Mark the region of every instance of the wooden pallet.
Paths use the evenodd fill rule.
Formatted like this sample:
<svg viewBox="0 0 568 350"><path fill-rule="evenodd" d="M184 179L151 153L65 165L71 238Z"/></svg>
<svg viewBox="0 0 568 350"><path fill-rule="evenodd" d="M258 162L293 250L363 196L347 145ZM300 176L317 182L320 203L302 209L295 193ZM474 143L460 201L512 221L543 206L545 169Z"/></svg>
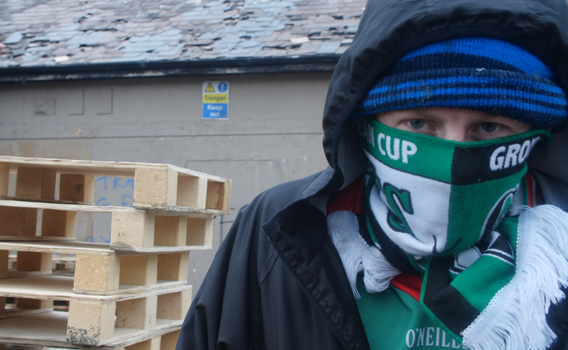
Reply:
<svg viewBox="0 0 568 350"><path fill-rule="evenodd" d="M108 295L130 293L136 293L167 288L187 284L187 278L189 259L189 251L173 252L154 254L143 254L126 251L122 252L113 250L102 244L71 242L0 242L0 278L31 277L49 276L52 272L52 253L69 254L74 254L75 258L74 281L73 292L98 295ZM17 251L16 265L17 271L8 271L8 251ZM1 291L4 284L11 283L3 280L0 286Z"/></svg>
<svg viewBox="0 0 568 350"><path fill-rule="evenodd" d="M213 216L223 212L207 209L198 209L183 207L154 208L146 210L126 207L83 205L35 202L12 200L0 200L0 240L7 241L57 241L74 240L76 231L76 215L77 211L111 213L111 231L110 244L112 249L142 252L165 252L200 249L212 249ZM37 231L38 221L38 210L42 210L41 229Z"/></svg>
<svg viewBox="0 0 568 350"><path fill-rule="evenodd" d="M141 337L148 339L180 327L191 302L192 294L191 286L183 285L162 290L147 291L134 294L120 294L109 296L86 295L74 293L72 278L65 276L41 276L4 280L0 287L0 297L14 297L24 302L17 304L18 310L7 310L15 317L0 319L0 343L58 346L63 346L67 343L97 346L103 345L124 346L125 342L139 342ZM49 310L53 300L69 300L69 312L57 312ZM27 309L33 309L35 313L22 313Z"/></svg>
<svg viewBox="0 0 568 350"><path fill-rule="evenodd" d="M4 344L0 344L0 350L65 350L69 349L86 350L175 350L180 331L176 330L167 333L155 336L152 338L140 341L131 345L127 343L113 347L111 346L101 346L97 347L73 344L64 344L68 347L59 346L61 347L47 347L39 345L26 345Z"/></svg>
<svg viewBox="0 0 568 350"><path fill-rule="evenodd" d="M166 164L72 160L0 156L0 196L7 197L11 172L16 174L15 199L42 200L94 204L94 176L114 176L134 178L134 207L148 209L165 208L173 206L215 210L228 215L230 198L231 180Z"/></svg>

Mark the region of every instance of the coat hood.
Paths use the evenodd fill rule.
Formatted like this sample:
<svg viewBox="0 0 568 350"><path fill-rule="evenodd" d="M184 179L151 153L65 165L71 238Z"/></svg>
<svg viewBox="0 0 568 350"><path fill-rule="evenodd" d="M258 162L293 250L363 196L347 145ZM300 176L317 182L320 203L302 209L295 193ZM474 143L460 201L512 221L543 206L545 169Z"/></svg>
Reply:
<svg viewBox="0 0 568 350"><path fill-rule="evenodd" d="M326 101L323 120L324 136L323 144L327 159L334 172L330 180L320 193L334 192L348 184L363 172L366 163L358 137L348 121L352 112L384 70L399 58L409 51L427 44L452 38L480 36L491 37L508 41L523 47L537 56L554 70L558 77L557 84L568 94L568 7L563 0L369 0L353 43L340 59L332 77ZM541 184L547 202L568 210L568 163L558 161L562 154L568 154L568 132L555 133L552 142L533 151L534 162L529 162L531 169Z"/></svg>

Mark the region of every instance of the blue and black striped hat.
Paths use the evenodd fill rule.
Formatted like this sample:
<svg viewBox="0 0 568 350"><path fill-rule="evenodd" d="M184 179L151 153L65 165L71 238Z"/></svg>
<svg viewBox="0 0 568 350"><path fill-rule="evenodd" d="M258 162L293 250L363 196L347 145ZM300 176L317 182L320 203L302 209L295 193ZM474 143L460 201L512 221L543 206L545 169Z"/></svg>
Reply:
<svg viewBox="0 0 568 350"><path fill-rule="evenodd" d="M424 46L408 53L389 68L369 91L352 116L356 117L389 111L431 107L444 107L476 110L512 118L535 126L559 128L564 126L568 120L566 94L555 82L555 73L537 57L520 47L502 40L481 37L453 39Z"/></svg>

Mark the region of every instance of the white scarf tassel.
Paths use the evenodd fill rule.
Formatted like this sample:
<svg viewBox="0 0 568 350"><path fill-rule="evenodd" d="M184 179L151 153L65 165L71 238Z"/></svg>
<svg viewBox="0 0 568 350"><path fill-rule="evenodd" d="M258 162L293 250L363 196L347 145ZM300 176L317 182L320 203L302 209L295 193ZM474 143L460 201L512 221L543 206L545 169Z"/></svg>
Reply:
<svg viewBox="0 0 568 350"><path fill-rule="evenodd" d="M354 295L358 300L360 296L356 286L358 272L364 271L364 281L367 291L371 293L383 292L389 285L392 278L401 272L392 266L377 247L369 246L360 235L358 221L356 215L349 211L338 211L330 214L327 218L328 230L334 245L338 251Z"/></svg>
<svg viewBox="0 0 568 350"><path fill-rule="evenodd" d="M556 336L546 322L546 315L551 303L557 303L565 297L559 287L568 285L568 213L552 205L542 205L531 209L524 210L520 218L518 235L516 272L511 282L499 291L481 314L463 333L463 344L471 349L498 349L513 350L522 349L539 350L546 349L552 342Z"/></svg>

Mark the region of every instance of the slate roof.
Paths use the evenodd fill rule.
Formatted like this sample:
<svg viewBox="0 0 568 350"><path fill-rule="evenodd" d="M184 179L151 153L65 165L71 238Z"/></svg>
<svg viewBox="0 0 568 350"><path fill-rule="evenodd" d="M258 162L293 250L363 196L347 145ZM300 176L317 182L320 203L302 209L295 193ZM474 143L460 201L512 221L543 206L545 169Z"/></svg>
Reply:
<svg viewBox="0 0 568 350"><path fill-rule="evenodd" d="M356 31L366 0L140 0L34 0L18 1L0 1L0 39L1 45L0 68L66 66L64 65L135 62L184 61L238 59L285 58L339 55L349 46Z"/></svg>

